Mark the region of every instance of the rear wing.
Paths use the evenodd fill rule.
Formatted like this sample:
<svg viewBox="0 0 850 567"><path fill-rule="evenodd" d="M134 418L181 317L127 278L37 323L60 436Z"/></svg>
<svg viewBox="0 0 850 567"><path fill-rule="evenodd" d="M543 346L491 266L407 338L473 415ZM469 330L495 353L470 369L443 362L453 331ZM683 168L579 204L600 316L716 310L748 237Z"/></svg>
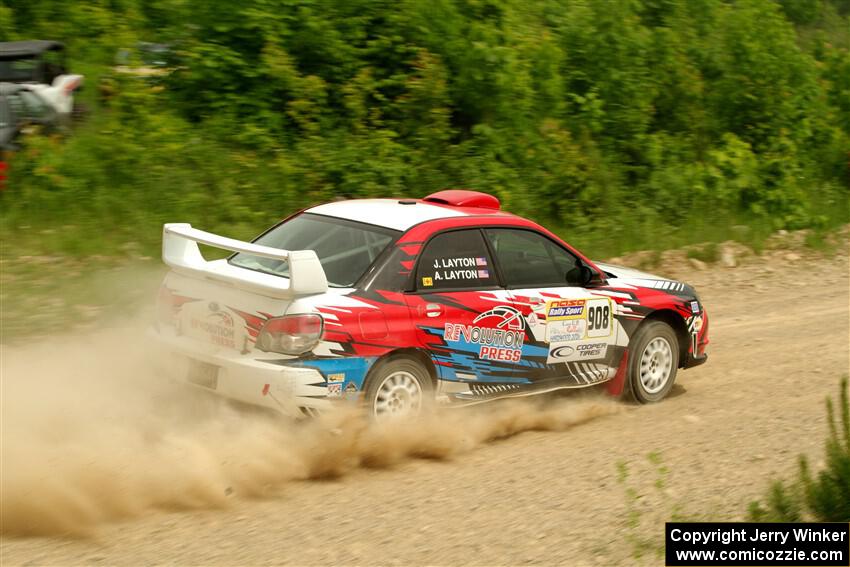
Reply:
<svg viewBox="0 0 850 567"><path fill-rule="evenodd" d="M326 274L314 250L288 251L229 238L192 228L189 223L168 223L163 226L162 260L174 270L181 273L229 282L275 298L285 298L322 293L328 289ZM290 276L286 277L252 271L248 269L205 260L198 247L199 243L226 250L289 262Z"/></svg>

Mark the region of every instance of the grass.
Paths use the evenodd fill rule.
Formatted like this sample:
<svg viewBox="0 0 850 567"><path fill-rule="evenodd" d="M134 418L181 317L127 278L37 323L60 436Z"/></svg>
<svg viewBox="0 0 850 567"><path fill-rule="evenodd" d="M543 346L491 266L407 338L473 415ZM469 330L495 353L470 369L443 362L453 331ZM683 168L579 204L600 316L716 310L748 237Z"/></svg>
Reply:
<svg viewBox="0 0 850 567"><path fill-rule="evenodd" d="M709 242L709 243L698 245L688 248L686 255L689 258L698 260L707 263L712 263L717 262L720 258L720 248L716 242Z"/></svg>
<svg viewBox="0 0 850 567"><path fill-rule="evenodd" d="M824 230L811 230L805 235L804 244L808 249L814 250L828 256L832 256L837 252L839 245L838 240L835 236L834 231Z"/></svg>
<svg viewBox="0 0 850 567"><path fill-rule="evenodd" d="M825 465L816 471L812 470L808 457L800 455L797 477L790 481L774 480L769 483L763 498L749 503L748 520L760 522L796 522L809 521L832 522L850 522L850 390L846 374L840 381L838 400L826 397L826 412L829 429L825 442ZM623 491L625 510L624 538L629 546L632 559L639 560L647 557L659 559L664 555L664 540L661 522L724 521L703 511L697 516L686 514L684 503L669 496L671 473L660 452L656 451L646 454L646 461L633 464L643 473L633 474L631 465L625 461L616 462L617 482ZM599 553L607 551L601 547Z"/></svg>
<svg viewBox="0 0 850 567"><path fill-rule="evenodd" d="M0 343L7 343L38 335L81 332L112 321L134 319L139 311L152 304L158 284L165 270L151 259L105 257L80 259L54 256L22 256L11 258L4 254L0 259Z"/></svg>
<svg viewBox="0 0 850 567"><path fill-rule="evenodd" d="M697 521L697 518L685 515L683 503L672 499L668 492L670 486L671 470L665 463L661 452L654 451L646 454L646 461L638 464L641 469L649 468L649 472L640 476L652 478L650 485L646 487L646 482L641 483L642 487L637 486L639 479L633 475L629 464L624 461L617 461L617 483L622 487L626 511L625 524L625 539L631 549L631 557L637 561L649 555L659 560L664 554L664 542L663 529L659 531L657 527L662 521Z"/></svg>
<svg viewBox="0 0 850 567"><path fill-rule="evenodd" d="M826 409L829 432L825 442L825 465L820 471L812 471L808 458L800 454L797 478L790 481L774 480L763 500L750 502L749 511L750 520L766 522L797 522L801 521L850 522L850 394L848 390L848 378L846 374L841 380L837 408L832 398L828 397L826 401Z"/></svg>

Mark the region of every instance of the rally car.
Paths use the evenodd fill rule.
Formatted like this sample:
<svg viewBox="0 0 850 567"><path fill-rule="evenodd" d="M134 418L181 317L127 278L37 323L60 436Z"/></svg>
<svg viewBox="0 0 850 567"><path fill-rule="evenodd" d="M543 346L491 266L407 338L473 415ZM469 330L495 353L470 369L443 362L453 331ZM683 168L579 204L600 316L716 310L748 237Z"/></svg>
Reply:
<svg viewBox="0 0 850 567"><path fill-rule="evenodd" d="M606 383L607 391L644 403L660 401L671 391L678 370L707 361L708 318L698 295L687 284L624 268L593 262L549 231L531 221L500 210L500 201L488 194L464 190L444 190L421 199L369 199L334 202L313 207L290 216L248 243L197 230L188 224L165 224L163 235L163 259L171 269L159 290L155 336L173 353L188 381L228 397L298 415L314 415L344 402L360 404L377 417L416 413L427 404L460 405ZM234 252L227 258L208 262L200 253L198 243Z"/></svg>

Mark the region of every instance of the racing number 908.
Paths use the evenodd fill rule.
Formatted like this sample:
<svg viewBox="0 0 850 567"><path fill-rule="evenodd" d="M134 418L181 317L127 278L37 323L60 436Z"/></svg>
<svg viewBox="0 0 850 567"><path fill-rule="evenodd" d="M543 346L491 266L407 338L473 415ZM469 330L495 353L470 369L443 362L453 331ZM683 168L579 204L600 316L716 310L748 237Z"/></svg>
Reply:
<svg viewBox="0 0 850 567"><path fill-rule="evenodd" d="M610 309L608 305L591 307L587 311L588 327L588 331L601 330L607 330L610 322Z"/></svg>

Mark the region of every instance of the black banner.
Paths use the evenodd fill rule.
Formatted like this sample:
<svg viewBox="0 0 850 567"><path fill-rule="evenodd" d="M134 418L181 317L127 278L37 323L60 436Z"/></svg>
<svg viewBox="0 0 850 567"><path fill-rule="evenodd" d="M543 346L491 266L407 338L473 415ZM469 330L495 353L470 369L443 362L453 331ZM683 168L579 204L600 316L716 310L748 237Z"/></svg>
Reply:
<svg viewBox="0 0 850 567"><path fill-rule="evenodd" d="M665 525L666 566L784 566L850 566L850 524L842 523L723 523L719 522L699 523L672 522Z"/></svg>

